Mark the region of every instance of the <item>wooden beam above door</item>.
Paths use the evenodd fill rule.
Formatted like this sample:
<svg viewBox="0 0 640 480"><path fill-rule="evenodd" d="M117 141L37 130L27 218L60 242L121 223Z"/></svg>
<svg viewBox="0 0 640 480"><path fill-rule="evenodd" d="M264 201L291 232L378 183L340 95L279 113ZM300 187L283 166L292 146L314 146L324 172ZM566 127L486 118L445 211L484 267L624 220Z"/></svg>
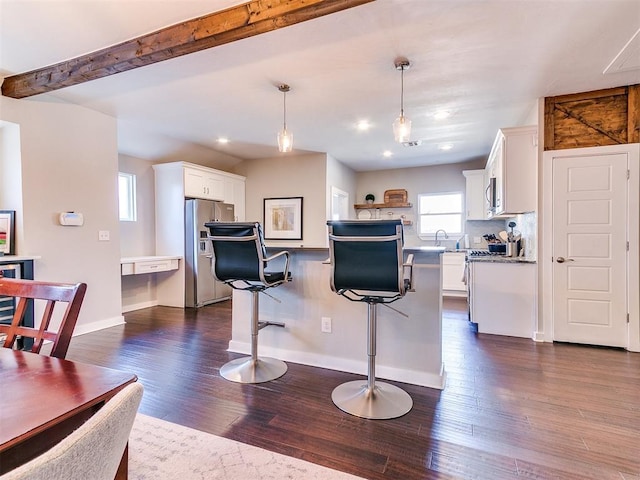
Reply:
<svg viewBox="0 0 640 480"><path fill-rule="evenodd" d="M636 143L640 142L640 84L631 85L601 90L545 98L545 129L544 150L552 150Z"/></svg>
<svg viewBox="0 0 640 480"><path fill-rule="evenodd" d="M23 98L59 89L181 56L275 30L368 3L375 0L254 0L231 8L179 23L98 51L28 72L6 77L1 87L2 95L14 98Z"/></svg>

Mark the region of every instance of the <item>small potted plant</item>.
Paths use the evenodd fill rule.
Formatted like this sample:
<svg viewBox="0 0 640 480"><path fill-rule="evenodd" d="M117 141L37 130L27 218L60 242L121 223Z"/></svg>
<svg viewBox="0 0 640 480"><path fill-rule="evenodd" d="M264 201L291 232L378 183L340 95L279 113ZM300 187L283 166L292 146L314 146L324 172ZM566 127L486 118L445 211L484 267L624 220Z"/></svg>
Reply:
<svg viewBox="0 0 640 480"><path fill-rule="evenodd" d="M372 194L370 193L365 196L365 200L367 204L372 204L375 200L375 196Z"/></svg>

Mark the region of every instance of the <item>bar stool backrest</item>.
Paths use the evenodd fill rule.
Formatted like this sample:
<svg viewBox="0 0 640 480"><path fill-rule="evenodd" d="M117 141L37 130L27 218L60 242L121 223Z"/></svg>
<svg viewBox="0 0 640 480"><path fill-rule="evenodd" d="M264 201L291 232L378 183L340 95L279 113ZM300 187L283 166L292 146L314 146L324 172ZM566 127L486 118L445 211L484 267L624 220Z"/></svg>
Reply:
<svg viewBox="0 0 640 480"><path fill-rule="evenodd" d="M213 265L213 271L216 278L221 281L243 280L261 282L265 265L266 251L261 225L257 222L213 222L207 224L212 240L214 260Z"/></svg>
<svg viewBox="0 0 640 480"><path fill-rule="evenodd" d="M338 293L345 290L360 290L398 293L403 295L405 288L403 278L403 233L401 220L385 220L365 221L329 221L329 238L332 269L331 280L332 290Z"/></svg>

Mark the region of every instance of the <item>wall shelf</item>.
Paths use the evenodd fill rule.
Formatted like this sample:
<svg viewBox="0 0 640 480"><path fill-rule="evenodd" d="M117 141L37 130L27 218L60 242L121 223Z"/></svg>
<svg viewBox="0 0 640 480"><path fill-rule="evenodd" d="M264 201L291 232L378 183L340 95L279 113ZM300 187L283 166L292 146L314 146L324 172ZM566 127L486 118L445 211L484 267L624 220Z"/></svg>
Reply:
<svg viewBox="0 0 640 480"><path fill-rule="evenodd" d="M371 204L354 204L354 209L368 209L389 208L412 208L412 203L373 203Z"/></svg>

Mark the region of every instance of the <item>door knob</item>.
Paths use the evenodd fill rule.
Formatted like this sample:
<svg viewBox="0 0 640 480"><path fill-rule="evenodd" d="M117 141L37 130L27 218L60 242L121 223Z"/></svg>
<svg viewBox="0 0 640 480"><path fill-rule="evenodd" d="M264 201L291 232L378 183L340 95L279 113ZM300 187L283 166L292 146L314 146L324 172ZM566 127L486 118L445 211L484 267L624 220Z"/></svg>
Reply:
<svg viewBox="0 0 640 480"><path fill-rule="evenodd" d="M574 259L569 259L571 258L566 259L563 257L557 257L556 262L558 263L562 263L572 261L574 261Z"/></svg>

